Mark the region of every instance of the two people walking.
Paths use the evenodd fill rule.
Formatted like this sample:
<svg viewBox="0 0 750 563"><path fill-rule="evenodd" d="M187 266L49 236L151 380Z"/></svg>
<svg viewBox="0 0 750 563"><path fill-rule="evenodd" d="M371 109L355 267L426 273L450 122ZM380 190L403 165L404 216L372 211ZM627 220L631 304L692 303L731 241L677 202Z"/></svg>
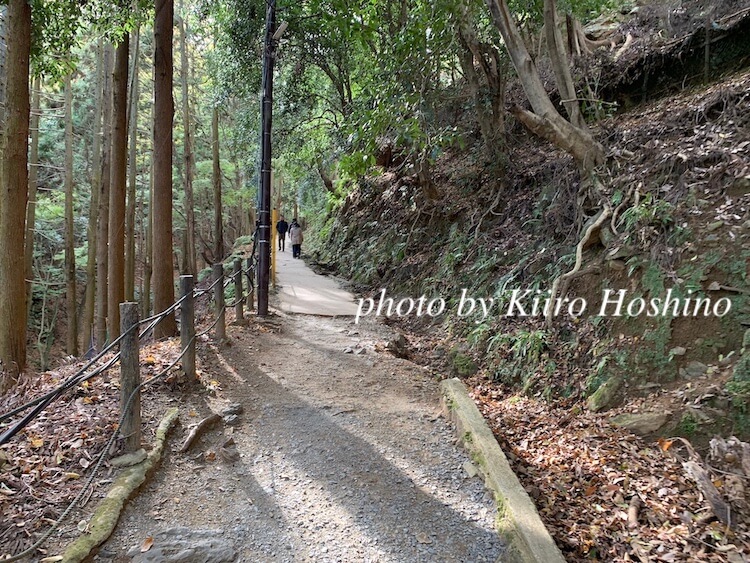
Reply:
<svg viewBox="0 0 750 563"><path fill-rule="evenodd" d="M285 251L285 243L286 233L289 232L289 236L292 246L293 258L300 258L301 252L301 246L304 239L301 227L295 217L289 225L282 216L276 225L276 229L279 236L279 251Z"/></svg>

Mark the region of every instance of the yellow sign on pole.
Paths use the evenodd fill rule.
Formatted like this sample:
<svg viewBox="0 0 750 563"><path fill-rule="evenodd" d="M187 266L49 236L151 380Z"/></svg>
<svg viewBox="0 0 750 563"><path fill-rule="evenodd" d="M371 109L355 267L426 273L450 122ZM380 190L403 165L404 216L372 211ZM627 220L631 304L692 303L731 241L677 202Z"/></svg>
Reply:
<svg viewBox="0 0 750 563"><path fill-rule="evenodd" d="M277 238L278 234L276 230L276 225L278 221L278 209L274 208L272 211L271 234L271 282L274 288L276 287L276 256Z"/></svg>

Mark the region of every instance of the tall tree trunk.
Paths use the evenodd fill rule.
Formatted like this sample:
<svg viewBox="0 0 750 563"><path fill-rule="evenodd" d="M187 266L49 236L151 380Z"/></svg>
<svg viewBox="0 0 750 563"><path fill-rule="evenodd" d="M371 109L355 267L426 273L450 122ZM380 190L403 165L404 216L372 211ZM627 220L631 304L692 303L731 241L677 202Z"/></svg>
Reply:
<svg viewBox="0 0 750 563"><path fill-rule="evenodd" d="M463 48L459 55L459 62L466 77L475 100L480 128L488 155L492 158L497 158L500 154L503 139L505 114L505 91L506 79L503 72L498 51L493 45L487 45L480 42L475 31L476 23L468 5L463 5L458 8L458 23L456 34L459 42ZM486 81L488 97L482 92L480 76L475 67L475 61L479 63ZM486 97L491 101L487 109Z"/></svg>
<svg viewBox="0 0 750 563"><path fill-rule="evenodd" d="M96 286L97 221L101 186L101 127L103 98L101 94L103 79L103 63L104 53L103 42L100 37L97 46L97 56L95 85L95 106L93 120L92 159L90 184L91 192L87 234L87 280L84 301L84 308L82 334L83 347L87 351L95 347L93 339Z"/></svg>
<svg viewBox="0 0 750 563"><path fill-rule="evenodd" d="M130 140L129 175L127 197L126 220L125 265L125 301L135 301L135 280L136 248L135 241L137 190L137 140L138 108L140 85L138 72L139 68L140 36L138 27L133 33L133 49L130 92L129 127Z"/></svg>
<svg viewBox="0 0 750 563"><path fill-rule="evenodd" d="M563 39L560 31L555 0L544 0L544 26L548 51L559 92L570 121L575 126L581 129L586 129L587 127L582 115L574 86Z"/></svg>
<svg viewBox="0 0 750 563"><path fill-rule="evenodd" d="M153 273L154 299L154 312L159 313L170 307L174 300L174 278L172 228L172 164L174 103L172 95L173 71L173 55L172 51L174 6L172 0L156 0L155 33L155 78L154 107L155 111L154 138ZM156 338L175 336L177 330L174 313L164 318L157 326L154 332Z"/></svg>
<svg viewBox="0 0 750 563"><path fill-rule="evenodd" d="M0 361L7 378L0 379L0 392L16 383L18 374L26 367L26 287L24 281L24 251L25 219L28 189L28 145L30 110L29 79L31 36L31 8L27 0L8 0L7 15L7 50L6 107L0 144L0 242L0 326Z"/></svg>
<svg viewBox="0 0 750 563"><path fill-rule="evenodd" d="M4 131L5 121L6 93L7 61L7 36L8 32L7 13L7 6L5 3L0 6L0 132Z"/></svg>
<svg viewBox="0 0 750 563"><path fill-rule="evenodd" d="M190 104L188 80L189 66L189 60L187 50L187 40L188 26L184 14L178 21L180 32L181 69L182 109L184 140L183 152L185 181L184 186L184 208L186 219L185 241L184 242L185 254L183 262L184 266L182 273L195 276L197 272L195 242L195 220L193 187L194 167L194 159L192 149L192 137L191 133L192 123L190 112Z"/></svg>
<svg viewBox="0 0 750 563"><path fill-rule="evenodd" d="M30 313L32 302L33 278L33 256L35 240L35 220L38 183L39 147L39 133L41 105L40 101L41 79L37 76L33 81L30 123L29 177L28 188L28 201L26 211L25 269L25 277L27 286L26 293L26 299L27 317Z"/></svg>
<svg viewBox="0 0 750 563"><path fill-rule="evenodd" d="M220 164L219 137L219 113L218 106L215 105L212 114L212 128L213 180L214 227L215 248L214 251L214 262L219 262L223 260L224 254L223 224L222 217L222 180Z"/></svg>
<svg viewBox="0 0 750 563"><path fill-rule="evenodd" d="M149 178L147 206L147 212L144 216L145 230L145 249L143 257L143 280L142 303L143 317L150 316L152 311L152 297L151 293L153 268L153 217L154 201L153 197L154 189L154 163L155 161L153 148L155 120L155 111L153 103L151 107L149 126L150 130L151 149L150 154ZM152 48L151 55L152 61L155 60L155 41L152 41Z"/></svg>
<svg viewBox="0 0 750 563"><path fill-rule="evenodd" d="M143 266L144 270L143 277L142 305L143 317L150 316L152 310L151 305L151 294L153 267L153 204L154 200L153 196L154 176L153 172L154 162L153 149L151 152L151 163L149 176L148 199L148 210L145 216L145 248L143 260ZM151 134L153 140L154 110L152 105Z"/></svg>
<svg viewBox="0 0 750 563"><path fill-rule="evenodd" d="M516 24L509 11L506 0L486 0L493 23L500 32L512 61L534 113L519 107L513 108L513 114L534 133L546 139L571 154L584 171L592 171L594 167L604 161L604 149L593 137L588 130L578 128L562 117L557 111L548 96L540 78L537 68L527 49Z"/></svg>
<svg viewBox="0 0 750 563"><path fill-rule="evenodd" d="M116 49L115 64L113 78L113 101L110 198L109 215L108 276L108 315L109 333L111 340L120 336L120 317L119 304L124 301L125 254L125 218L128 146L127 141L128 126L127 117L128 105L127 101L129 54L129 35L125 33Z"/></svg>
<svg viewBox="0 0 750 563"><path fill-rule="evenodd" d="M73 200L74 192L73 169L73 129L72 106L73 101L71 75L67 74L65 78L65 177L64 181L65 187L65 250L66 298L67 331L66 350L68 355L78 356L78 339L76 305L76 281L74 217Z"/></svg>
<svg viewBox="0 0 750 563"><path fill-rule="evenodd" d="M106 344L107 338L108 288L108 270L109 202L111 154L112 104L112 67L113 47L109 43L104 46L103 68L104 84L102 96L102 110L103 124L101 170L99 193L99 202L96 243L97 247L96 256L96 268L97 272L95 304L96 308L95 317L95 346L98 351Z"/></svg>

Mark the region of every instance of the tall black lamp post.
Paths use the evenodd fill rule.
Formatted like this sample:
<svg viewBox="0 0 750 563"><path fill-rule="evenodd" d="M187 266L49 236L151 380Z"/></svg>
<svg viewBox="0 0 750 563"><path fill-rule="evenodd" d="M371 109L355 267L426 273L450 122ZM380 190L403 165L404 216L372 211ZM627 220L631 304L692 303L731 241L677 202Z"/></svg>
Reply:
<svg viewBox="0 0 750 563"><path fill-rule="evenodd" d="M276 42L276 0L267 0L266 30L265 35L262 81L262 119L261 162L259 212L259 230L258 293L258 316L267 316L269 292L271 223L271 145L273 70Z"/></svg>

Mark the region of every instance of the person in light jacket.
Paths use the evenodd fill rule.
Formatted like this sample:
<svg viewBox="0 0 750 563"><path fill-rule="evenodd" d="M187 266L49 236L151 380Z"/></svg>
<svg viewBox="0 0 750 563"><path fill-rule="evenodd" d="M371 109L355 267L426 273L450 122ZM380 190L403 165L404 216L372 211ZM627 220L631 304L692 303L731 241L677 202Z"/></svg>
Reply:
<svg viewBox="0 0 750 563"><path fill-rule="evenodd" d="M304 239L301 226L298 223L296 218L294 218L291 223L289 229L289 234L291 245L292 243L293 258L300 258L301 250L301 245Z"/></svg>

